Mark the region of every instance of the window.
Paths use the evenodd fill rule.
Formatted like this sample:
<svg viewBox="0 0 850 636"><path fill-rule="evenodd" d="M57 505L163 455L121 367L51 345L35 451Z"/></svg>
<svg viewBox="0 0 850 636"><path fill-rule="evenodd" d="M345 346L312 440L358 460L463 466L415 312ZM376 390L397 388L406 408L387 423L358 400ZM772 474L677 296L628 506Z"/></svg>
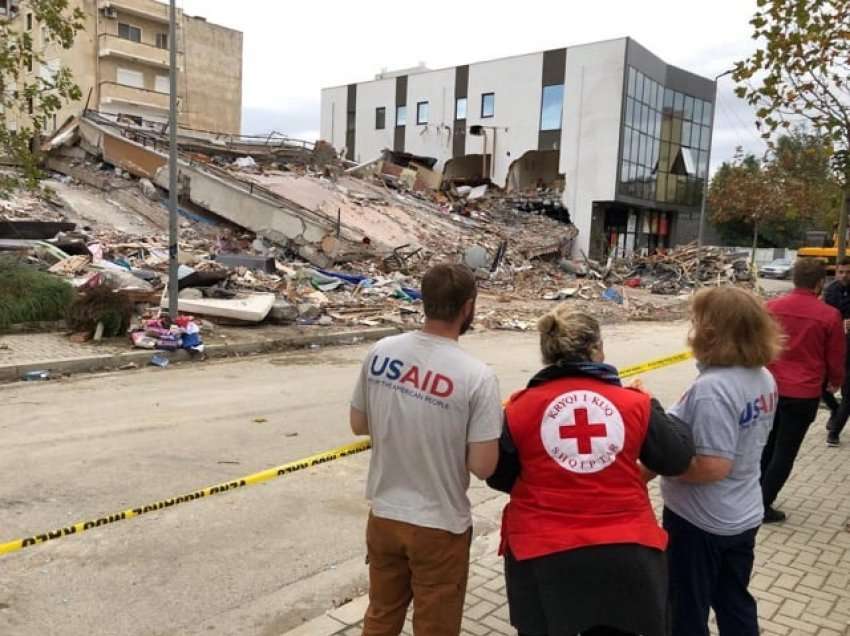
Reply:
<svg viewBox="0 0 850 636"><path fill-rule="evenodd" d="M58 57L44 62L40 68L40 78L45 82L52 85L55 81L56 77L61 69L61 63Z"/></svg>
<svg viewBox="0 0 850 636"><path fill-rule="evenodd" d="M155 89L157 92L169 94L170 92L170 77L167 75L158 75L155 79Z"/></svg>
<svg viewBox="0 0 850 636"><path fill-rule="evenodd" d="M562 110L564 91L564 84L543 86L540 126L540 131L557 130L561 130Z"/></svg>
<svg viewBox="0 0 850 636"><path fill-rule="evenodd" d="M456 98L455 120L465 120L467 117L467 100L466 96L461 98Z"/></svg>
<svg viewBox="0 0 850 636"><path fill-rule="evenodd" d="M118 33L119 37L136 42L141 42L141 29L124 23L118 23Z"/></svg>
<svg viewBox="0 0 850 636"><path fill-rule="evenodd" d="M156 33L156 46L161 49L168 49L168 33Z"/></svg>
<svg viewBox="0 0 850 636"><path fill-rule="evenodd" d="M142 72L123 68L117 68L117 83L123 85L138 88L144 88L144 76Z"/></svg>
<svg viewBox="0 0 850 636"><path fill-rule="evenodd" d="M33 25L33 17L32 13L27 13L26 18L26 29L31 32Z"/></svg>
<svg viewBox="0 0 850 636"><path fill-rule="evenodd" d="M396 106L396 126L401 127L406 126L406 105Z"/></svg>
<svg viewBox="0 0 850 636"><path fill-rule="evenodd" d="M27 106L28 114L32 115L34 111L34 101L32 96L31 96L27 98Z"/></svg>
<svg viewBox="0 0 850 636"><path fill-rule="evenodd" d="M33 68L33 59L32 55L28 55L26 58L27 62L27 66L28 72L32 72Z"/></svg>
<svg viewBox="0 0 850 636"><path fill-rule="evenodd" d="M386 107L377 107L375 110L375 130L384 130L386 126Z"/></svg>
<svg viewBox="0 0 850 636"><path fill-rule="evenodd" d="M416 121L418 125L423 125L428 124L429 118L429 101L417 102L417 112Z"/></svg>
<svg viewBox="0 0 850 636"><path fill-rule="evenodd" d="M495 97L494 93L486 93L481 95L481 118L490 118L494 117L495 109Z"/></svg>

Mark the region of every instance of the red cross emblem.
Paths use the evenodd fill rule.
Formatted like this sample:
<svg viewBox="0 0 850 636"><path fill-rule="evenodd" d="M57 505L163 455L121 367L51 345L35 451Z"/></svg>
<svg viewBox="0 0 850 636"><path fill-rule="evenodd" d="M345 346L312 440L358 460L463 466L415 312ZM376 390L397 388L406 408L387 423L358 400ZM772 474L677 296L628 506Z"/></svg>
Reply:
<svg viewBox="0 0 850 636"><path fill-rule="evenodd" d="M590 423L588 417L588 411L584 408L578 408L573 412L575 424L571 425L563 425L559 427L559 431L561 439L575 439L577 442L579 454L588 454L592 453L592 439L596 437L607 437L607 426L603 423Z"/></svg>

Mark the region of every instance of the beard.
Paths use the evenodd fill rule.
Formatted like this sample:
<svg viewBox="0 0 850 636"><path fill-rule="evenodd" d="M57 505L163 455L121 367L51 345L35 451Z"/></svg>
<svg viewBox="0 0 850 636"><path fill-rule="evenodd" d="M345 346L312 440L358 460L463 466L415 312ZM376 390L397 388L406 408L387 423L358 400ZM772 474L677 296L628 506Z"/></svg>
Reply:
<svg viewBox="0 0 850 636"><path fill-rule="evenodd" d="M471 329L474 319L474 311L472 311L462 324L460 330L460 335L464 335Z"/></svg>

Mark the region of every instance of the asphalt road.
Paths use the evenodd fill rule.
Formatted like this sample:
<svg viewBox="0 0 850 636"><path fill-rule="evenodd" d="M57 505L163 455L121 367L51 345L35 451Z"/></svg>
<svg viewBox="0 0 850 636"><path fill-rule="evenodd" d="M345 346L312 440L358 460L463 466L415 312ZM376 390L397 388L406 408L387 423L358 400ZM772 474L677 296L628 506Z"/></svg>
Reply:
<svg viewBox="0 0 850 636"><path fill-rule="evenodd" d="M187 504L0 557L0 635L72 635L213 634L265 636L277 635L361 589L365 579L363 533L367 509L363 494L368 452L257 486ZM352 441L347 422L348 399L355 373L367 348L358 346L76 378L57 382L0 386L0 543L176 495L290 461ZM466 337L462 344L497 369L505 396L523 385L540 364L536 338L533 333L493 332ZM622 367L683 350L687 326L683 324L635 323L605 329L608 360ZM647 374L645 384L666 404L676 399L696 372L690 362ZM495 530L501 500L478 481L471 488L478 533Z"/></svg>

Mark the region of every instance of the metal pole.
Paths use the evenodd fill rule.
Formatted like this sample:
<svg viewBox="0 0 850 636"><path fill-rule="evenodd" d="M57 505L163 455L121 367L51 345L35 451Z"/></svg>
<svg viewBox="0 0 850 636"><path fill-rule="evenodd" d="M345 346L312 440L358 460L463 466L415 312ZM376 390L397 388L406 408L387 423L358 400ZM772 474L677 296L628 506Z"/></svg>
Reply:
<svg viewBox="0 0 850 636"><path fill-rule="evenodd" d="M177 196L177 70L176 5L176 0L170 0L169 52L170 56L169 134L169 316L172 321L178 316L178 251Z"/></svg>
<svg viewBox="0 0 850 636"><path fill-rule="evenodd" d="M711 174L710 169L711 154L712 150L714 126L716 118L717 108L718 80L723 77L732 73L734 69L730 69L714 77L713 86L712 116L710 124L709 141L707 153L706 166L706 172L704 178L703 190L700 211L697 242L698 246L697 255L697 276L698 280L702 262L704 235L704 229L708 194Z"/></svg>

